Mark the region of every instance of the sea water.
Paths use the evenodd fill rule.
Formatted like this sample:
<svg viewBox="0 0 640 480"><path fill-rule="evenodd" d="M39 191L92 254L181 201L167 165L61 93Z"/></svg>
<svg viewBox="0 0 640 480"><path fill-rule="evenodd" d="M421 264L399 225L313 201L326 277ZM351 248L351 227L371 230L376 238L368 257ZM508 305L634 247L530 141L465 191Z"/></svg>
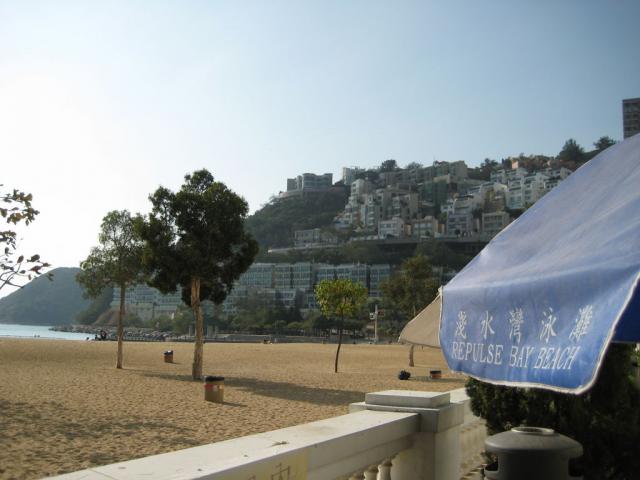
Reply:
<svg viewBox="0 0 640 480"><path fill-rule="evenodd" d="M64 332L49 330L51 326L16 325L18 324L0 324L0 337L40 338L76 340L86 340L87 337L92 338L94 336L86 333L68 332Z"/></svg>

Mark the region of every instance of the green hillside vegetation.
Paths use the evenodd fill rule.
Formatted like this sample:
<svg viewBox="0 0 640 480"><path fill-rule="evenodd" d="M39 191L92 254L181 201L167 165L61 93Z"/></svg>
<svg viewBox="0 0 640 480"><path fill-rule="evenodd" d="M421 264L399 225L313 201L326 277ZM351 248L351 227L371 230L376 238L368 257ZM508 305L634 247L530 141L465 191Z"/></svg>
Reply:
<svg viewBox="0 0 640 480"><path fill-rule="evenodd" d="M51 280L45 277L36 278L21 289L16 291L4 298L0 299L0 323L36 325L60 325L74 323L77 315L88 307L91 302L83 297L83 291L74 278L81 269L75 268L58 268L51 271L53 275Z"/></svg>
<svg viewBox="0 0 640 480"><path fill-rule="evenodd" d="M296 230L330 227L335 216L344 209L349 193L348 188L340 191L332 191L284 199L275 199L247 218L246 223L246 228L260 244L261 250L265 251L269 248L290 246L293 244L294 232Z"/></svg>
<svg viewBox="0 0 640 480"><path fill-rule="evenodd" d="M471 256L459 253L453 251L443 243L435 240L428 240L415 245L410 243L393 245L392 246L377 243L359 242L348 243L334 248L299 250L292 250L285 253L268 253L262 250L255 261L270 263L284 263L311 262L333 264L357 263L398 265L408 258L419 254L427 257L433 266L441 266L447 269L460 270L471 260Z"/></svg>

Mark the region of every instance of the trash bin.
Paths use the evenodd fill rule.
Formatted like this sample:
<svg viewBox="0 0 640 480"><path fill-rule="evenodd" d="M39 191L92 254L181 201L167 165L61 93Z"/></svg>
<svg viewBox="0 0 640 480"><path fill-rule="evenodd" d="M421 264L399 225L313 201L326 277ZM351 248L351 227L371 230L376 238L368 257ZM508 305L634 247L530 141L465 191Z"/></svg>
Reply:
<svg viewBox="0 0 640 480"><path fill-rule="evenodd" d="M485 451L497 455L497 462L484 468L484 478L495 480L581 480L583 476L571 476L569 469L569 460L579 457L583 454L582 445L576 441L547 428L521 426L489 437L485 441Z"/></svg>
<svg viewBox="0 0 640 480"><path fill-rule="evenodd" d="M164 362L167 363L173 363L173 350L169 350L164 352Z"/></svg>
<svg viewBox="0 0 640 480"><path fill-rule="evenodd" d="M224 377L218 376L206 376L204 386L205 396L205 400L208 401L218 403L223 403L224 385Z"/></svg>

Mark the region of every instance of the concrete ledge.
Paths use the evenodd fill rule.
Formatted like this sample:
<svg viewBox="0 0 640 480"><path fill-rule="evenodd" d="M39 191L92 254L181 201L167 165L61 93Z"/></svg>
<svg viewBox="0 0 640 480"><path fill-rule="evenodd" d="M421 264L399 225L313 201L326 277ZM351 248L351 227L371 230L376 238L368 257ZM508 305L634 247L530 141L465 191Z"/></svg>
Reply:
<svg viewBox="0 0 640 480"><path fill-rule="evenodd" d="M304 473L309 480L322 480L347 475L359 469L363 470L376 461L391 456L410 447L413 436L419 429L420 417L413 412L384 412L363 411L356 413L216 443L99 467L55 477L60 480L222 480L250 478L258 472L257 478L262 478L265 471L275 471L280 467L291 468Z"/></svg>
<svg viewBox="0 0 640 480"><path fill-rule="evenodd" d="M448 392L433 392L415 391L395 390L379 391L365 394L365 403L368 405L380 405L398 407L423 408L436 408L450 403L450 396Z"/></svg>
<svg viewBox="0 0 640 480"><path fill-rule="evenodd" d="M353 413L364 410L393 412L406 413L416 413L420 415L420 430L423 432L433 432L435 433L443 431L463 423L464 417L464 405L455 403L451 403L437 408L422 408L400 407L377 405L371 405L364 402L351 403L348 410Z"/></svg>

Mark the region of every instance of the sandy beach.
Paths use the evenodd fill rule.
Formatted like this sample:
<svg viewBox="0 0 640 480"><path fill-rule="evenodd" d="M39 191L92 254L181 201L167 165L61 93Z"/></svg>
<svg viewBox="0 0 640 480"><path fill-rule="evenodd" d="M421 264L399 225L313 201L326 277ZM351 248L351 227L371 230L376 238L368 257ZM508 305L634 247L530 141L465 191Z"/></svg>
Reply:
<svg viewBox="0 0 640 480"><path fill-rule="evenodd" d="M0 344L0 479L33 479L213 442L345 414L349 403L363 400L366 392L394 389L443 391L464 386L464 378L448 373L443 359L438 350L416 348L415 367L407 367L408 348L400 345L343 345L339 373L332 373L336 345L304 344L205 344L204 373L225 376L225 404L216 404L203 401L203 385L190 379L193 344L177 343L124 343L124 370L114 369L116 342L92 342L34 339L1 339ZM441 368L445 374L443 380L427 380L428 369ZM163 363L163 351L174 349L175 364ZM402 368L413 373L409 381L398 381L397 374Z"/></svg>

